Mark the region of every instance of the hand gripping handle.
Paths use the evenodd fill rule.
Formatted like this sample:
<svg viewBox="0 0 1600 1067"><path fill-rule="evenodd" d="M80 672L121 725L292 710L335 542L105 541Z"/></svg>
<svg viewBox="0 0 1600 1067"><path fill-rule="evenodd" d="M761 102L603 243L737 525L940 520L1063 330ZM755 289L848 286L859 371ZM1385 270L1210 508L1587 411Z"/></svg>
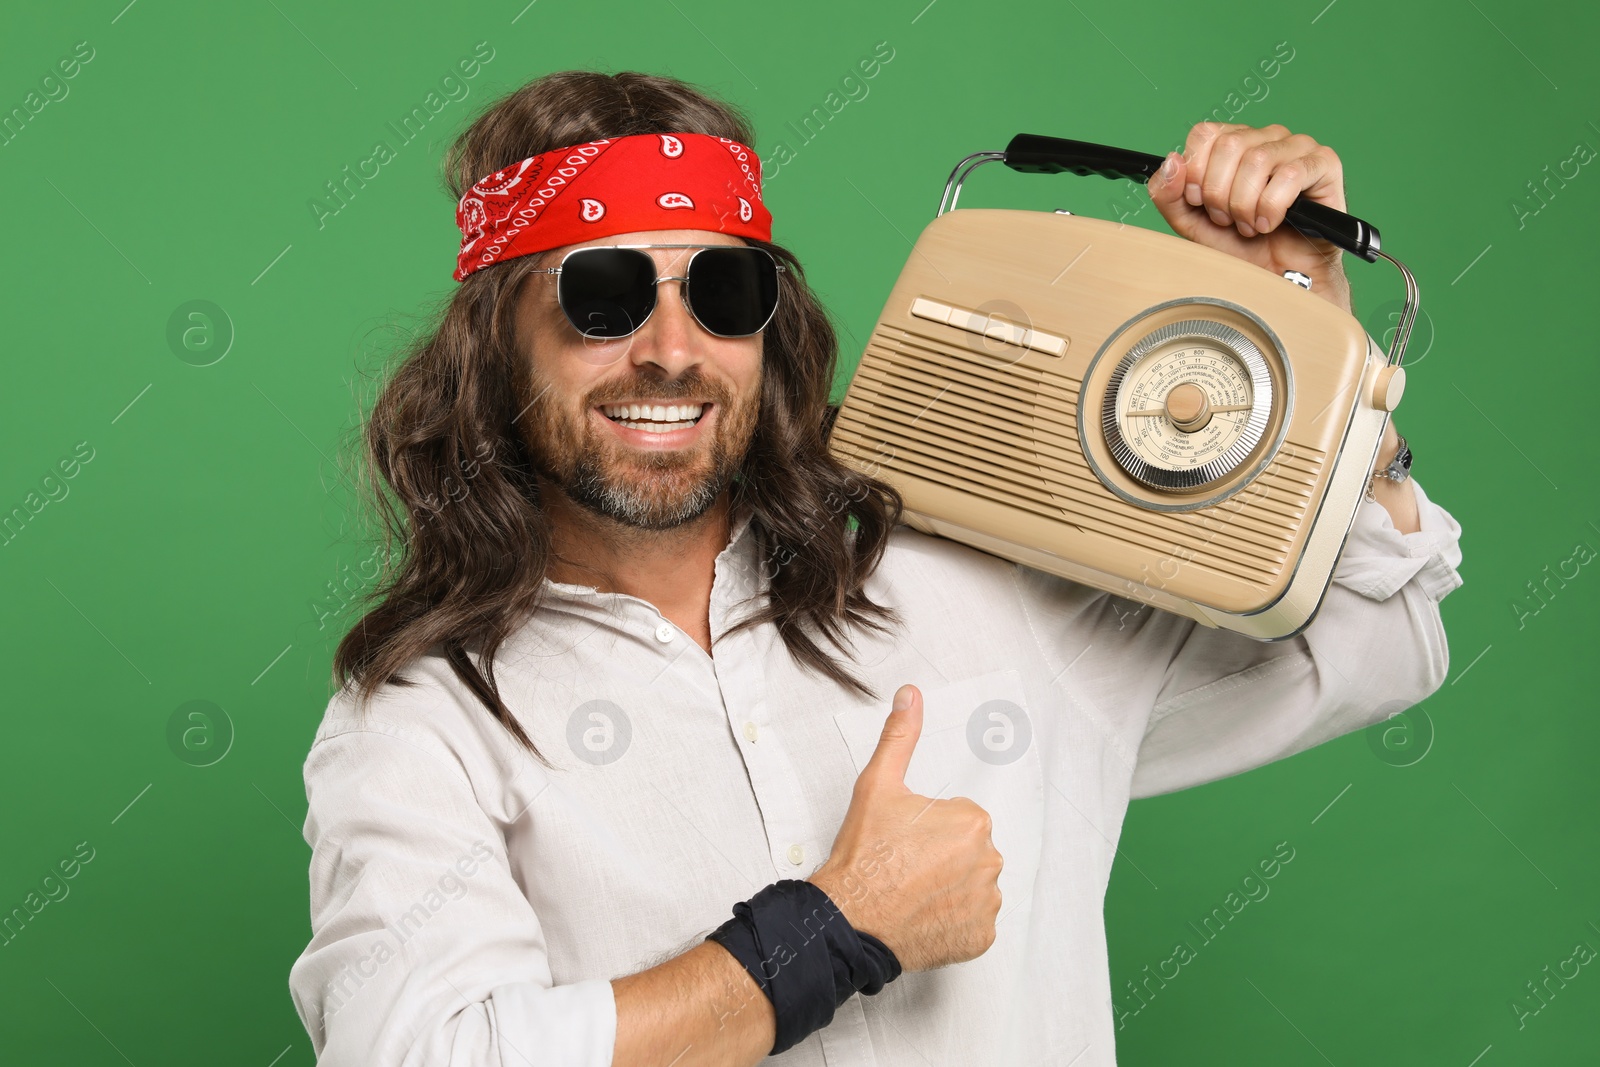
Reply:
<svg viewBox="0 0 1600 1067"><path fill-rule="evenodd" d="M1002 161L1013 170L1031 173L1059 173L1064 171L1080 175L1098 174L1111 179L1126 179L1144 183L1159 169L1166 157L1086 142L1034 134L1017 134L1008 144ZM1287 209L1285 221L1307 236L1323 238L1368 262L1377 261L1380 242L1379 230L1362 219L1306 198L1302 195Z"/></svg>

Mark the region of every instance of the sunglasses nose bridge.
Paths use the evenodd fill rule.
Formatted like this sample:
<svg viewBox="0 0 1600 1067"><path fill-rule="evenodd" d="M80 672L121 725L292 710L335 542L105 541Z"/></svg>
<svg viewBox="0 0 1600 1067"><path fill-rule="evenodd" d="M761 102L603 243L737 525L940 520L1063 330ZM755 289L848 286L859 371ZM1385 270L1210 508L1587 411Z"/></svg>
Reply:
<svg viewBox="0 0 1600 1067"><path fill-rule="evenodd" d="M658 275L655 281L655 287L658 303L660 298L661 283L675 281L679 283L678 288L679 298L685 310L689 312L690 316L698 321L698 317L694 316L688 294L688 280L687 276Z"/></svg>

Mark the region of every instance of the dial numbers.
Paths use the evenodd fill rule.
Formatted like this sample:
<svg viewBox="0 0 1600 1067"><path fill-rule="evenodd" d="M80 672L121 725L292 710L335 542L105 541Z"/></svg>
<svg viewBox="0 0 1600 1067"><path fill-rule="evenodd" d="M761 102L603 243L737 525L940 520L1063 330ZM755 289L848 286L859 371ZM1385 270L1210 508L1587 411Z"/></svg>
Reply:
<svg viewBox="0 0 1600 1067"><path fill-rule="evenodd" d="M1174 470L1190 470L1218 458L1244 434L1251 410L1251 383L1248 371L1236 355L1215 343L1198 343L1192 339L1181 339L1155 349L1126 374L1116 396L1116 412L1124 439L1136 454L1147 463ZM1198 419L1204 423L1191 431L1184 428L1195 420L1182 421L1176 401L1192 396L1195 390L1177 390L1186 383L1197 388L1202 397ZM1174 410L1168 411L1169 396L1174 399Z"/></svg>
<svg viewBox="0 0 1600 1067"><path fill-rule="evenodd" d="M1119 359L1107 383L1101 420L1106 442L1117 463L1136 480L1155 488L1180 490L1205 486L1225 477L1242 463L1260 440L1273 409L1273 382L1262 354L1249 338L1231 326L1204 319L1170 323L1143 336Z"/></svg>

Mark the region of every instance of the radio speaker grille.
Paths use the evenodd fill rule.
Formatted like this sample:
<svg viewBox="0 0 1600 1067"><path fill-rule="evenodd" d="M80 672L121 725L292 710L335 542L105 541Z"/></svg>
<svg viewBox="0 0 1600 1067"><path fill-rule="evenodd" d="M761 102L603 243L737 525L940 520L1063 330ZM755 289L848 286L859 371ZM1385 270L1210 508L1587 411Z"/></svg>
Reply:
<svg viewBox="0 0 1600 1067"><path fill-rule="evenodd" d="M1141 508L1110 495L1087 466L1078 441L1076 420L1079 380L1043 368L1040 361L1025 355L1007 366L995 367L1001 342L974 337L970 349L918 330L875 331L852 383L853 401L839 412L831 437L840 453L898 485L911 508L916 506L915 480L923 480L1061 523L1086 536L1104 537L1187 559L1186 564L1267 588L1281 575L1327 456L1322 451L1287 442L1272 463L1239 496L1249 495L1253 507L1238 507L1238 496L1192 512L1160 512ZM972 364L983 363L983 374L974 374ZM960 524L962 516L936 516Z"/></svg>

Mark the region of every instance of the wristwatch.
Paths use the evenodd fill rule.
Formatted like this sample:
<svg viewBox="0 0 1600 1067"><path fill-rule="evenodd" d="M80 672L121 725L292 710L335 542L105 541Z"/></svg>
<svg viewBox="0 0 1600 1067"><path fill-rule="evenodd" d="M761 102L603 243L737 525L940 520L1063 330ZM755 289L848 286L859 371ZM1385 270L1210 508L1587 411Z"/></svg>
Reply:
<svg viewBox="0 0 1600 1067"><path fill-rule="evenodd" d="M1374 473L1374 479L1382 477L1401 484L1410 477L1410 470L1413 460L1413 455L1404 436L1397 434L1398 446L1395 456L1386 467ZM1369 484L1368 497L1373 499L1372 488Z"/></svg>

